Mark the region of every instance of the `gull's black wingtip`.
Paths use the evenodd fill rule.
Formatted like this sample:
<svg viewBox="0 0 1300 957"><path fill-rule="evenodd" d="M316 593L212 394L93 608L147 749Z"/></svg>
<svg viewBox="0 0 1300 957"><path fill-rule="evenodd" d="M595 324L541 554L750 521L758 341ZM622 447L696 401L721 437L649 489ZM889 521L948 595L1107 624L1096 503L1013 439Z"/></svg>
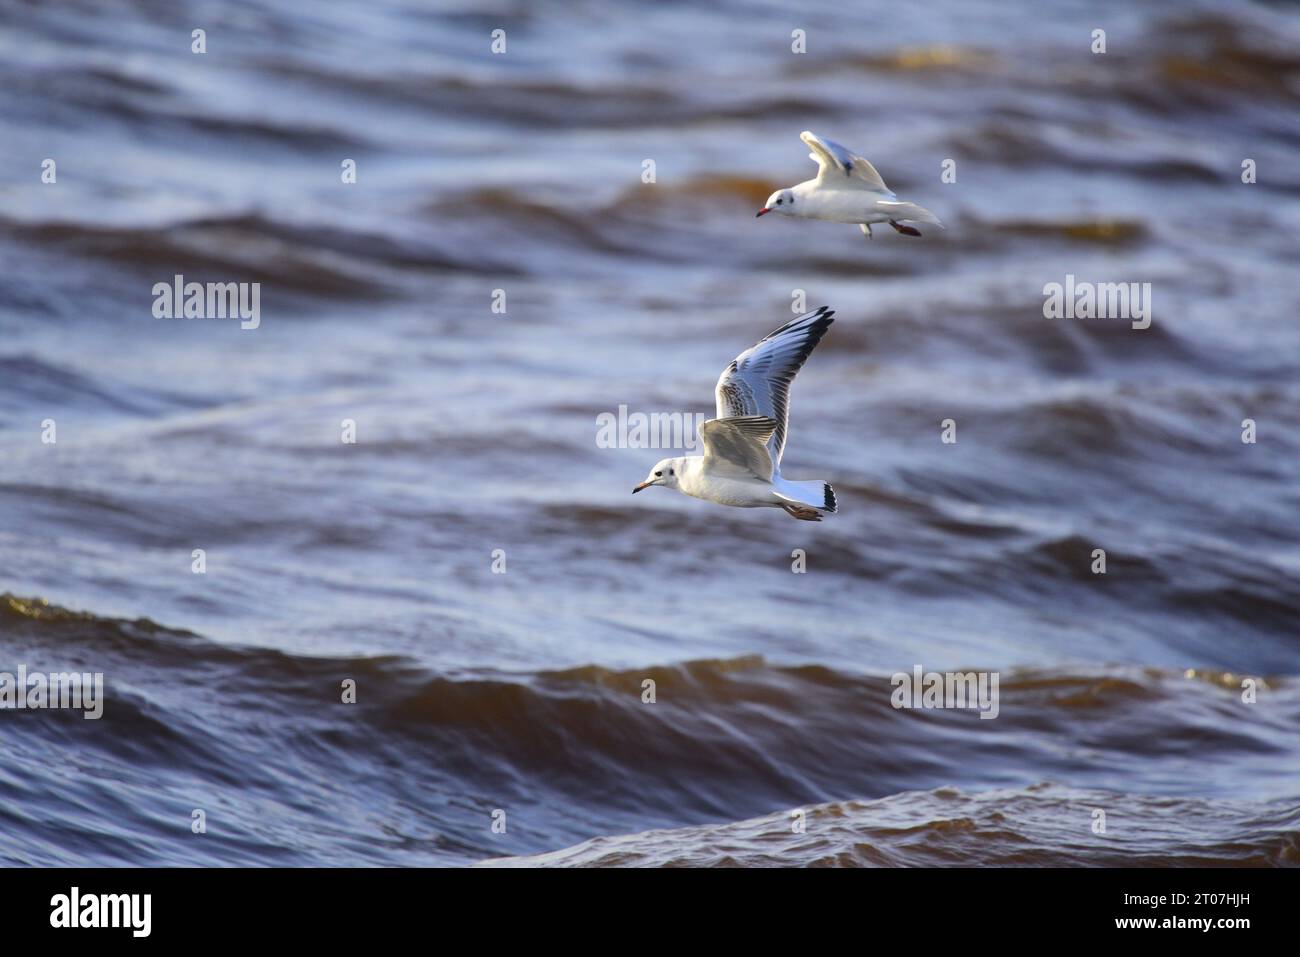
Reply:
<svg viewBox="0 0 1300 957"><path fill-rule="evenodd" d="M765 336L759 342L764 342L786 333L796 327L812 332L809 342L808 351L817 343L834 321L835 311L829 307L821 306L812 311L794 318Z"/></svg>
<svg viewBox="0 0 1300 957"><path fill-rule="evenodd" d="M834 320L835 314L835 310L826 306L820 306L813 312L801 318L810 320L817 325L824 331Z"/></svg>

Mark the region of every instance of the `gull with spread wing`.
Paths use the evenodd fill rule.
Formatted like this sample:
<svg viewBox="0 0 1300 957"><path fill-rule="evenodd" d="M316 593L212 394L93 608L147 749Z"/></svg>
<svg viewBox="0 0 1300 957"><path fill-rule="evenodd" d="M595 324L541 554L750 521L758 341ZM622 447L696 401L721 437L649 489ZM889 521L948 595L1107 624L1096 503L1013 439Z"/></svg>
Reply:
<svg viewBox="0 0 1300 957"><path fill-rule="evenodd" d="M773 212L788 216L858 224L869 239L872 224L887 222L901 234L920 237L920 231L904 222L930 223L942 227L940 220L928 210L916 204L901 200L888 188L872 164L839 144L804 130L800 139L812 149L810 156L820 167L816 178L773 193L756 215L761 216Z"/></svg>
<svg viewBox="0 0 1300 957"><path fill-rule="evenodd" d="M663 459L633 492L653 486L665 486L696 498L737 507L779 507L799 520L820 521L823 513L836 512L836 497L830 485L822 481L789 481L779 474L787 434L789 389L793 379L833 321L834 312L824 307L787 323L738 356L722 373L716 385L716 418L704 422L698 429L705 455Z"/></svg>

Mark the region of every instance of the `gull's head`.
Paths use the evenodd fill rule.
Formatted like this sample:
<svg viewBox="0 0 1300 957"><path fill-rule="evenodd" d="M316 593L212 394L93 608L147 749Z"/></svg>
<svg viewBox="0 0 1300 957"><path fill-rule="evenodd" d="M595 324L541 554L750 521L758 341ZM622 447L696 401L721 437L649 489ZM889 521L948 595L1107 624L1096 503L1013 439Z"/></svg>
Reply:
<svg viewBox="0 0 1300 957"><path fill-rule="evenodd" d="M787 188L775 192L768 198L763 207L757 212L756 217L772 212L788 215L794 214L795 195L792 189Z"/></svg>
<svg viewBox="0 0 1300 957"><path fill-rule="evenodd" d="M634 494L646 488L653 486L662 486L676 489L681 469L681 459L664 459L654 466L644 481L632 490Z"/></svg>

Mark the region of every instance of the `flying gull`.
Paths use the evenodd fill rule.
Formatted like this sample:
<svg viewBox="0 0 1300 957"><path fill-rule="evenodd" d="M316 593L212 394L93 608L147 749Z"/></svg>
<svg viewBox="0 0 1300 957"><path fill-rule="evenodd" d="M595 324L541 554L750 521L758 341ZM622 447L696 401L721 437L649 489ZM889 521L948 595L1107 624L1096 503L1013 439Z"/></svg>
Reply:
<svg viewBox="0 0 1300 957"><path fill-rule="evenodd" d="M784 324L731 362L720 376L715 389L717 417L704 422L698 429L705 455L663 459L633 492L653 486L664 486L697 498L735 507L779 507L799 520L820 521L823 513L836 512L836 497L830 485L822 481L789 481L780 475L780 464L787 436L789 387L793 379L833 321L833 311L824 307Z"/></svg>
<svg viewBox="0 0 1300 957"><path fill-rule="evenodd" d="M921 236L920 230L902 223L910 221L943 226L935 214L916 204L901 200L889 189L871 163L839 144L804 130L801 140L811 148L810 158L819 164L819 172L816 178L773 193L756 215L760 217L771 212L789 216L859 224L866 237L871 238L871 224L887 222L900 233L911 236Z"/></svg>

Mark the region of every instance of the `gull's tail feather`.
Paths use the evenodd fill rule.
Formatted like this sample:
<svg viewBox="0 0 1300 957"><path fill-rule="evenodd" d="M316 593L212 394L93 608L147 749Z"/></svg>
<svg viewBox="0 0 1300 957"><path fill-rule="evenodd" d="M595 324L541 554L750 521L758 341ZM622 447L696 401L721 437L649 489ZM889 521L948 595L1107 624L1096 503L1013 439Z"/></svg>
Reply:
<svg viewBox="0 0 1300 957"><path fill-rule="evenodd" d="M888 213L891 218L896 220L926 223L935 225L944 228L942 223L937 216L927 209L914 203L903 201L878 202L877 207Z"/></svg>
<svg viewBox="0 0 1300 957"><path fill-rule="evenodd" d="M783 499L822 510L829 513L835 513L837 509L836 497L833 489L829 484L819 480L807 481L791 481L782 479L774 487L775 494Z"/></svg>

